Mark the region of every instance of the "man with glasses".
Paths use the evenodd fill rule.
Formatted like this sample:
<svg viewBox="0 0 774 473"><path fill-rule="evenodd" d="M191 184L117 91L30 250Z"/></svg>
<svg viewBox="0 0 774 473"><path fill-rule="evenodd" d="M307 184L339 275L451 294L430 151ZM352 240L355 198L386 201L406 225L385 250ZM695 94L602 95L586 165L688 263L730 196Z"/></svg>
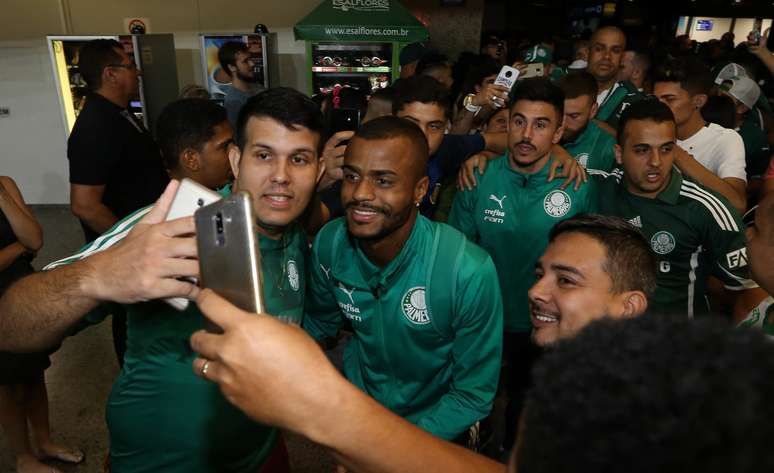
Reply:
<svg viewBox="0 0 774 473"><path fill-rule="evenodd" d="M76 121L68 141L71 211L80 219L87 244L108 230L118 221L138 209L154 203L161 194L169 181L158 147L149 131L128 109L129 102L139 94L139 74L133 58L129 57L117 41L109 39L98 39L85 44L80 50L79 69L91 92ZM126 337L126 325L124 313L113 313L113 328L114 344L119 363L122 364Z"/></svg>

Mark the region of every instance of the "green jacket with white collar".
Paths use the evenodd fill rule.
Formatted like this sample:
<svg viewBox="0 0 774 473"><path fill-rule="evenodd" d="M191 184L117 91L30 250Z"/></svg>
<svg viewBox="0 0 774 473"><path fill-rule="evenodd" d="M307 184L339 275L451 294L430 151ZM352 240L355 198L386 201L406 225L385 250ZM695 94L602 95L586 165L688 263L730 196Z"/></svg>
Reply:
<svg viewBox="0 0 774 473"><path fill-rule="evenodd" d="M349 238L344 218L332 221L321 230L313 245L307 294L304 328L316 339L334 335L346 318L351 321L355 336L347 347L344 358L345 375L354 384L392 411L431 433L445 439L452 439L489 414L497 388L502 348L502 303L494 265L488 254L451 227L418 216L409 238L397 257L384 268L376 267L363 253L356 240Z"/></svg>

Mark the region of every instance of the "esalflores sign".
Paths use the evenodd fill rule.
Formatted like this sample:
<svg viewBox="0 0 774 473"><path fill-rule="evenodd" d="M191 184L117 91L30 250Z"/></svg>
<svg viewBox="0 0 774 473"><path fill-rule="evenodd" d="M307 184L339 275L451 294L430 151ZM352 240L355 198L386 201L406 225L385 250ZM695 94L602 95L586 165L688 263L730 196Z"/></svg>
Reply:
<svg viewBox="0 0 774 473"><path fill-rule="evenodd" d="M386 12L390 10L390 4L389 0L332 0L333 8L338 10L345 11L353 10L369 12L382 11Z"/></svg>

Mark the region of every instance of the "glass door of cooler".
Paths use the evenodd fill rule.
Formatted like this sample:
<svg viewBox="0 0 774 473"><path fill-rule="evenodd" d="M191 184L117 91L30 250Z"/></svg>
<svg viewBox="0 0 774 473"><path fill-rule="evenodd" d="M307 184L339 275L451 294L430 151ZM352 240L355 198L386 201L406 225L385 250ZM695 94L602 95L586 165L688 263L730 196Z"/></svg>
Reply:
<svg viewBox="0 0 774 473"><path fill-rule="evenodd" d="M386 87L392 83L393 77L393 43L311 43L309 54L311 65L311 94L329 93L336 85L352 87L370 94L373 90Z"/></svg>

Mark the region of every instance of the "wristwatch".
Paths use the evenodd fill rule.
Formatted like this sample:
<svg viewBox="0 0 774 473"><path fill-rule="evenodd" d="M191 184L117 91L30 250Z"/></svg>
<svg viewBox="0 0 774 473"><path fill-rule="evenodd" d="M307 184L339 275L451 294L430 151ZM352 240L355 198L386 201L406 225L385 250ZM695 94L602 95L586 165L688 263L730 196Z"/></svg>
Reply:
<svg viewBox="0 0 774 473"><path fill-rule="evenodd" d="M465 109L469 111L475 115L477 115L482 108L481 106L477 106L472 103L473 99L475 98L475 94L470 94L466 95L463 101L463 105Z"/></svg>

